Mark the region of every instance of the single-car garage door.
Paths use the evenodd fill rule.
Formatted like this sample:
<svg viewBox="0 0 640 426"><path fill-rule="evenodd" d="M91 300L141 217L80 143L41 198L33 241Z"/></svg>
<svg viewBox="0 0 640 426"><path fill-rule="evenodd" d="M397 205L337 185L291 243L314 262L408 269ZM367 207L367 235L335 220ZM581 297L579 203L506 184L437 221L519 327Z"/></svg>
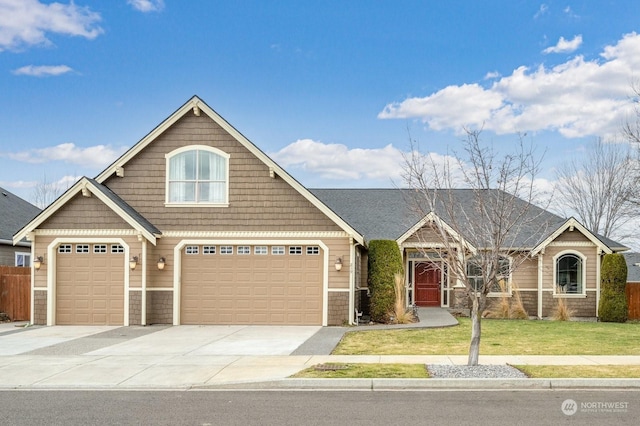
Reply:
<svg viewBox="0 0 640 426"><path fill-rule="evenodd" d="M189 245L184 248L182 256L181 324L243 324L266 325L322 325L323 265L322 249L316 246L212 245Z"/></svg>
<svg viewBox="0 0 640 426"><path fill-rule="evenodd" d="M124 325L124 250L120 244L62 244L58 247L56 271L56 325Z"/></svg>

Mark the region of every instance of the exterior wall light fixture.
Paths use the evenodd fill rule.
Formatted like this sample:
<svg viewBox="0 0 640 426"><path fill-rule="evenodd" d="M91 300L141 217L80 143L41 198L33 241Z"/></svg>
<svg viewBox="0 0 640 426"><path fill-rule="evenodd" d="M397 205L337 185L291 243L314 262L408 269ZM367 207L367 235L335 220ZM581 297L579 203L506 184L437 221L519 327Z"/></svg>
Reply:
<svg viewBox="0 0 640 426"><path fill-rule="evenodd" d="M337 257L335 263L335 267L336 271L341 271L343 264L342 259L341 257Z"/></svg>
<svg viewBox="0 0 640 426"><path fill-rule="evenodd" d="M164 270L166 264L166 260L165 257L160 257L157 263L157 268L160 270Z"/></svg>
<svg viewBox="0 0 640 426"><path fill-rule="evenodd" d="M43 256L39 256L34 260L33 265L36 271L40 270L41 266L44 264L44 260Z"/></svg>
<svg viewBox="0 0 640 426"><path fill-rule="evenodd" d="M134 256L130 259L129 264L129 266L132 271L135 270L136 267L139 261L139 257L138 256Z"/></svg>

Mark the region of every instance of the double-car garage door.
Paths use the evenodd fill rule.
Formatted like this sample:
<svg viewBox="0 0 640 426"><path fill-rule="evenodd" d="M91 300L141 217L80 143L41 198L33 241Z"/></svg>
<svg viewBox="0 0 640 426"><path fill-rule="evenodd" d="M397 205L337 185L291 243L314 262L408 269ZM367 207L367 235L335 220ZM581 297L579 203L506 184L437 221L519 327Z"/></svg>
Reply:
<svg viewBox="0 0 640 426"><path fill-rule="evenodd" d="M180 324L248 324L281 325L322 325L322 285L323 257L322 249L316 246L240 245L187 245L182 252L181 305Z"/></svg>
<svg viewBox="0 0 640 426"><path fill-rule="evenodd" d="M61 244L57 250L56 275L56 325L124 325L124 250L120 244Z"/></svg>
<svg viewBox="0 0 640 426"><path fill-rule="evenodd" d="M319 246L295 245L187 245L182 251L182 268L180 294L180 324L244 324L267 325L322 325L323 299L323 251ZM118 244L61 244L57 250L56 273L56 325L123 325L125 300L124 288L125 266L124 249Z"/></svg>

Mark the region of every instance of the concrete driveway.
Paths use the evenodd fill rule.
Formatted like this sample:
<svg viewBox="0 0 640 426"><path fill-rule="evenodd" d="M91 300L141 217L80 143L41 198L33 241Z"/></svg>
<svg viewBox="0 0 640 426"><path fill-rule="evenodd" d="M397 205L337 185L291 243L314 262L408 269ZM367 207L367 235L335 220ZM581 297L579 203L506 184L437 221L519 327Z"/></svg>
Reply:
<svg viewBox="0 0 640 426"><path fill-rule="evenodd" d="M160 326L138 327L88 326L65 326L16 328L12 330L5 326L0 329L0 356L25 354L36 355L91 355L114 356L211 355L261 356L268 355L289 355L319 330L320 326Z"/></svg>
<svg viewBox="0 0 640 426"><path fill-rule="evenodd" d="M322 327L234 326L174 326L90 327L66 326L16 328L2 323L0 327L0 389L29 388L33 389L54 388L120 388L124 389L153 388L182 388L240 382L274 380L286 377L306 367L311 357L291 357L291 353Z"/></svg>

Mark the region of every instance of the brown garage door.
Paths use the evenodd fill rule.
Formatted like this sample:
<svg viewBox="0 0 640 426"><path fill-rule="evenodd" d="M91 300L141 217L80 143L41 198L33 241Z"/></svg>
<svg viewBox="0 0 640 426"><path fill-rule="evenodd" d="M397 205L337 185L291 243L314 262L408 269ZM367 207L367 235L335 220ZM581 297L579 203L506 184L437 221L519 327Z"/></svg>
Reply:
<svg viewBox="0 0 640 426"><path fill-rule="evenodd" d="M245 324L268 325L322 325L322 250L316 246L185 246L182 256L181 324Z"/></svg>
<svg viewBox="0 0 640 426"><path fill-rule="evenodd" d="M57 260L56 305L56 325L124 325L124 254L121 245L103 244L63 244L58 247Z"/></svg>

